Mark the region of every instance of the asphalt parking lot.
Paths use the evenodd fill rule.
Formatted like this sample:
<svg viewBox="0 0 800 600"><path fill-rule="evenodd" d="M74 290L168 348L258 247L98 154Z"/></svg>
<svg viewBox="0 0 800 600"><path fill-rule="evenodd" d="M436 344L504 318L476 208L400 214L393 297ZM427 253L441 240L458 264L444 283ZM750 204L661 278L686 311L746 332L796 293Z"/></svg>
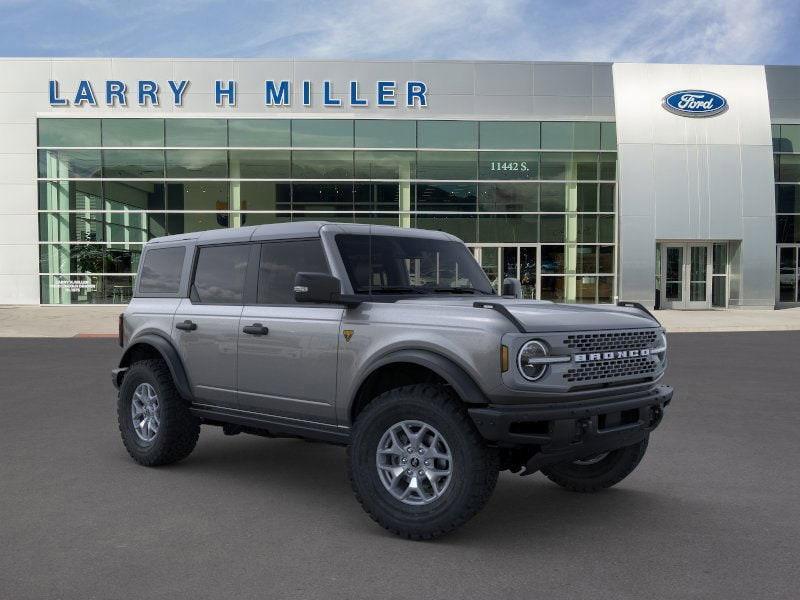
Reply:
<svg viewBox="0 0 800 600"><path fill-rule="evenodd" d="M178 465L153 470L135 465L124 452L116 426L113 389L108 376L120 349L109 339L0 340L0 598L387 598L748 598L796 598L800 569L800 467L800 372L796 361L800 332L672 334L668 378L677 394L639 469L618 487L597 495L577 495L562 490L538 475L524 478L504 473L486 509L458 532L434 543L413 543L396 538L374 525L353 499L345 474L343 449L325 445L245 436L225 437L217 429L205 428L193 456Z"/></svg>

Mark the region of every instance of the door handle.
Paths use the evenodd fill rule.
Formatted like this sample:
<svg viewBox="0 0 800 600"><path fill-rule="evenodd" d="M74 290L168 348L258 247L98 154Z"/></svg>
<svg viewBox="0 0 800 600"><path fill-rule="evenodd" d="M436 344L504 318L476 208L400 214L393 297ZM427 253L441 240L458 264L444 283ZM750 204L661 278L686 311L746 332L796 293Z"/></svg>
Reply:
<svg viewBox="0 0 800 600"><path fill-rule="evenodd" d="M193 331L197 329L198 325L190 320L186 320L181 323L177 323L175 326L176 328L185 331Z"/></svg>
<svg viewBox="0 0 800 600"><path fill-rule="evenodd" d="M247 334L256 335L267 335L269 330L264 326L260 323L255 323L248 326L243 327L243 332Z"/></svg>

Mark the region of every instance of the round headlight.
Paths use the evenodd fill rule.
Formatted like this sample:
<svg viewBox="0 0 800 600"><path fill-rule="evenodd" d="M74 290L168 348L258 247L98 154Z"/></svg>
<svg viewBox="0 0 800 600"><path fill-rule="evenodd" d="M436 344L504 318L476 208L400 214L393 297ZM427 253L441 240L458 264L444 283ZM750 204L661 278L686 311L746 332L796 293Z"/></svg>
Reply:
<svg viewBox="0 0 800 600"><path fill-rule="evenodd" d="M523 345L519 352L517 361L519 370L525 379L532 381L540 379L544 374L547 368L547 363L538 363L537 359L545 358L548 353L546 346L542 343L536 340L527 342Z"/></svg>

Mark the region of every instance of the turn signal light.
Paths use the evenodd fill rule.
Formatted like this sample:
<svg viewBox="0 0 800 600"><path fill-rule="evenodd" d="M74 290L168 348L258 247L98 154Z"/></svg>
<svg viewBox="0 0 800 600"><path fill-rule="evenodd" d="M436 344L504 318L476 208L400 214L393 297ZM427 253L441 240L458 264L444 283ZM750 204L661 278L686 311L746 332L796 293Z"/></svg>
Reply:
<svg viewBox="0 0 800 600"><path fill-rule="evenodd" d="M501 372L507 372L509 369L509 350L507 346L503 345L501 348Z"/></svg>

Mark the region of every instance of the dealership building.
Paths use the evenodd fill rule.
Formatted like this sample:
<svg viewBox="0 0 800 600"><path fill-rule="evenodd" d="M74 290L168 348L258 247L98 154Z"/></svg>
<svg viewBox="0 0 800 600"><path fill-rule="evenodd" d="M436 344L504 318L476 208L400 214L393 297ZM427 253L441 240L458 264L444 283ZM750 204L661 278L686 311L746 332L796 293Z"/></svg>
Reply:
<svg viewBox="0 0 800 600"><path fill-rule="evenodd" d="M798 249L800 245L800 67L758 66L460 61L205 60L193 59L58 59L0 59L0 304L109 304L129 301L143 242L154 237L210 229L304 220L382 224L448 231L466 241L493 282L519 277L525 297L570 302L634 301L674 309L770 308L798 304Z"/></svg>

